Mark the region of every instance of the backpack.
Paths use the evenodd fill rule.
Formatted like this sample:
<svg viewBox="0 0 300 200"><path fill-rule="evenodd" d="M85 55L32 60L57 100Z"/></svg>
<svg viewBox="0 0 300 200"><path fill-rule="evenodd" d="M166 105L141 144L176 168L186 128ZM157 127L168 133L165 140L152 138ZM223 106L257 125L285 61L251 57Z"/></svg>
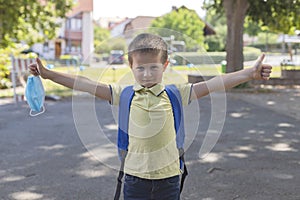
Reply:
<svg viewBox="0 0 300 200"><path fill-rule="evenodd" d="M127 148L129 143L128 130L129 119L130 107L135 91L133 90L133 86L128 86L123 89L120 96L119 113L118 144L118 151L121 164L117 181L117 186L115 194L114 200L118 200L120 196L122 183L122 179L124 175L124 166L125 160L127 153ZM181 96L179 91L175 85L166 85L165 90L170 100L173 112L175 130L176 132L176 141L177 147L179 151L180 164L180 168L183 172L181 179L180 192L182 191L185 178L188 175L187 168L184 161L184 140L185 136L183 111L182 102Z"/></svg>

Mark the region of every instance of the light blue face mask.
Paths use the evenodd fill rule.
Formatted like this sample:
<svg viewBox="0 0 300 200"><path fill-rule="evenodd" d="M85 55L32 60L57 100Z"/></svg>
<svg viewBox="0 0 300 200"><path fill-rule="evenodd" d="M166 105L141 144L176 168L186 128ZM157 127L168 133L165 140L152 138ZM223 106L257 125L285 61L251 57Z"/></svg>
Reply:
<svg viewBox="0 0 300 200"><path fill-rule="evenodd" d="M39 76L29 76L27 80L27 84L25 90L25 94L27 102L31 109L29 114L31 115L29 116L36 116L45 112L44 103L45 97L45 93L43 85Z"/></svg>

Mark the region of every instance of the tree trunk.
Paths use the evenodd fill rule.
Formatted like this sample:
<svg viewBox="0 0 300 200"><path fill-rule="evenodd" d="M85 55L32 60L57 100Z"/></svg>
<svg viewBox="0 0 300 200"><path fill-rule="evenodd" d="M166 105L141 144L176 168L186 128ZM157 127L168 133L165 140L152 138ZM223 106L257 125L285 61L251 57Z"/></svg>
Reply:
<svg viewBox="0 0 300 200"><path fill-rule="evenodd" d="M243 29L244 21L249 4L248 0L224 0L223 5L225 10L227 21L227 28L226 51L226 59L227 63L226 70L227 73L232 72L239 70L243 68Z"/></svg>

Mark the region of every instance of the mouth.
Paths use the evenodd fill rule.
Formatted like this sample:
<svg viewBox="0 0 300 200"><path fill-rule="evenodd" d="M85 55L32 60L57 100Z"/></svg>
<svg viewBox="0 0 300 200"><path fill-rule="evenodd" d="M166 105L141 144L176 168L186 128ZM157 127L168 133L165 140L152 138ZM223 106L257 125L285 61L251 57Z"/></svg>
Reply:
<svg viewBox="0 0 300 200"><path fill-rule="evenodd" d="M143 80L143 84L141 84L145 87L150 87L154 85L154 82L150 80Z"/></svg>

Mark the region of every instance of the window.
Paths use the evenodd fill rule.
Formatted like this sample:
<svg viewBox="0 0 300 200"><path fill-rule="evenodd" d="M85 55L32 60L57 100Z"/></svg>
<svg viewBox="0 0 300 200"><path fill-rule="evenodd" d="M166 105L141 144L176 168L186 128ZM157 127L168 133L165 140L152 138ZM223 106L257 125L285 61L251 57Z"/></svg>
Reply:
<svg viewBox="0 0 300 200"><path fill-rule="evenodd" d="M68 28L71 30L81 30L82 28L82 19L74 18L72 18L68 21L70 21L68 25L70 26Z"/></svg>
<svg viewBox="0 0 300 200"><path fill-rule="evenodd" d="M70 46L69 44L66 48L66 52L71 53L80 53L81 51L81 41L71 41Z"/></svg>
<svg viewBox="0 0 300 200"><path fill-rule="evenodd" d="M47 42L46 41L43 45L43 52L49 52L49 43Z"/></svg>

